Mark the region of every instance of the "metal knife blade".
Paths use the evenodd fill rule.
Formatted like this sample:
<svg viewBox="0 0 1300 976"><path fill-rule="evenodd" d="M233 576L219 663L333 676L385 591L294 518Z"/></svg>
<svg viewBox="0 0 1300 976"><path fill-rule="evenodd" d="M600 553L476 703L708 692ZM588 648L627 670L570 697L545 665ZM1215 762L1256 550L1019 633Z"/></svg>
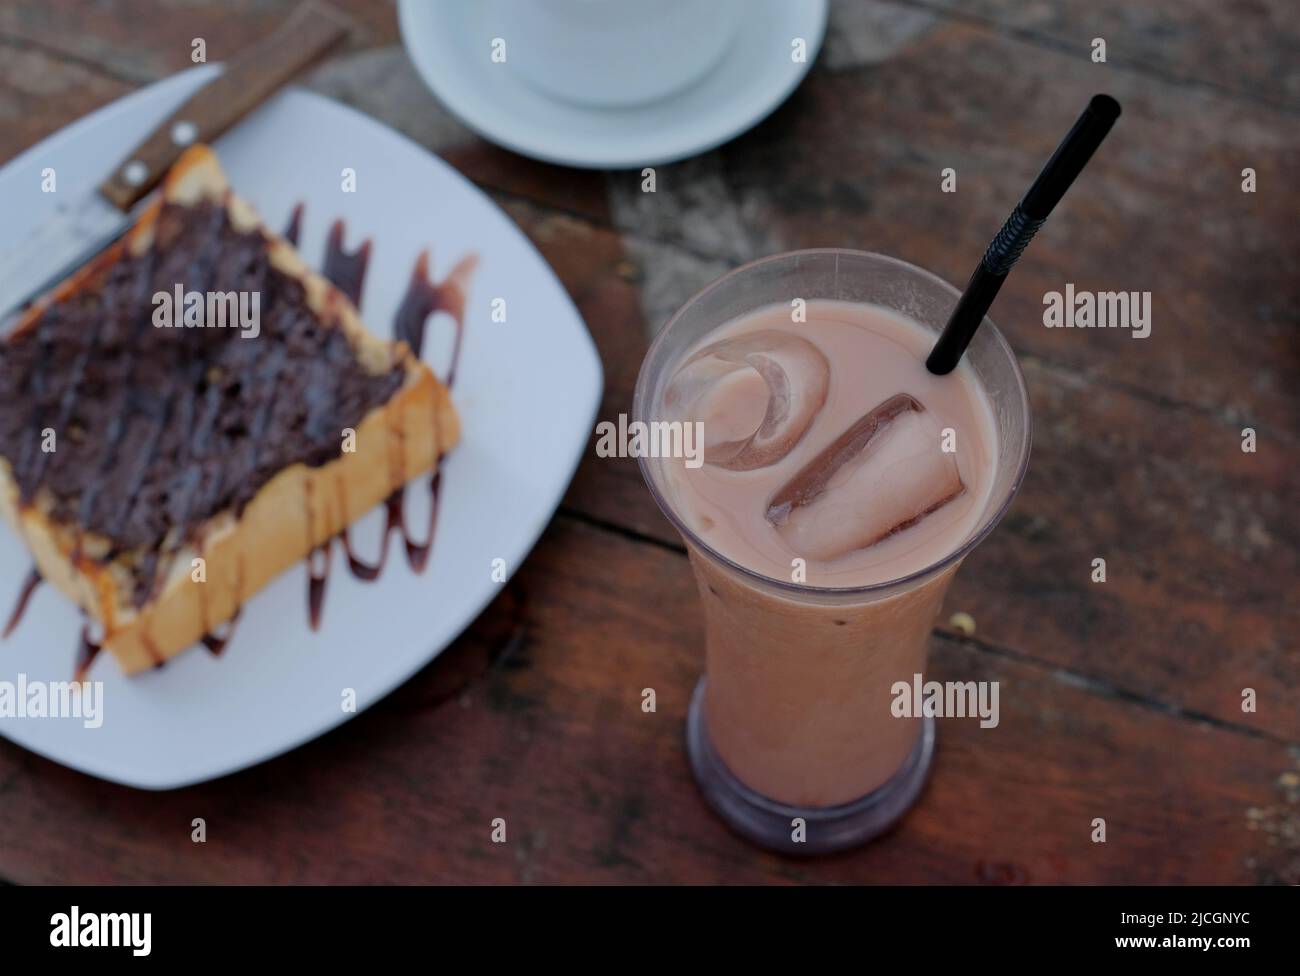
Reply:
<svg viewBox="0 0 1300 976"><path fill-rule="evenodd" d="M40 295L122 235L133 223L133 215L120 210L105 199L98 191L92 191L59 206L54 216L43 223L17 245L0 255L0 323L30 300Z"/></svg>

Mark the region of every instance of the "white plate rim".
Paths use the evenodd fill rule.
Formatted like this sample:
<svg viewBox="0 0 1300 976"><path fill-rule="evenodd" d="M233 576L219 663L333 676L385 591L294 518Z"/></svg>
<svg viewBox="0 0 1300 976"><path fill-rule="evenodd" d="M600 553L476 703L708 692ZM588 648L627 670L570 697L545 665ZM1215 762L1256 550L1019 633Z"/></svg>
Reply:
<svg viewBox="0 0 1300 976"><path fill-rule="evenodd" d="M603 363L584 319L560 278L525 232L478 186L426 147L354 107L298 86L288 86L284 91L316 101L327 110L347 114L355 124L399 141L427 164L442 169L465 190L508 221L554 287L565 311L572 317L582 342L580 347L590 365L592 379L585 425L575 438L566 463L556 467L564 474L536 522L520 533L523 543L520 557L498 588L488 591L472 610L445 643L432 645L427 652L398 663L375 684L380 690L359 704L355 712L340 712L307 730L245 758L217 763L182 776L170 775L150 776L146 771L50 750L8 734L10 726L0 721L0 736L36 755L95 778L148 791L168 791L219 779L282 756L344 725L393 692L429 664L477 620L518 570L554 517L580 465L605 391ZM157 96L165 85L184 86L183 78L195 87L224 68L221 64L213 63L192 67L123 95L64 126L0 166L0 182L41 155L86 137L97 126L108 124L115 113L125 112ZM445 509L439 512L439 521L448 517ZM195 653L194 647L181 653Z"/></svg>

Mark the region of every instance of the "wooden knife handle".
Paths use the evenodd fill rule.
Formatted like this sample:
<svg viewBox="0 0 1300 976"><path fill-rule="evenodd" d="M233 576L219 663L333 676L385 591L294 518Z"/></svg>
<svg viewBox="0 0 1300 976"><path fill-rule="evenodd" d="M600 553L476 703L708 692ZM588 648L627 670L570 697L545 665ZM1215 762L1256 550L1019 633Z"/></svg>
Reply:
<svg viewBox="0 0 1300 976"><path fill-rule="evenodd" d="M156 186L185 148L195 142L210 142L285 84L288 80L346 37L348 30L346 20L318 1L301 5L276 31L227 64L223 74L201 88L145 138L113 171L100 188L102 195L125 212Z"/></svg>

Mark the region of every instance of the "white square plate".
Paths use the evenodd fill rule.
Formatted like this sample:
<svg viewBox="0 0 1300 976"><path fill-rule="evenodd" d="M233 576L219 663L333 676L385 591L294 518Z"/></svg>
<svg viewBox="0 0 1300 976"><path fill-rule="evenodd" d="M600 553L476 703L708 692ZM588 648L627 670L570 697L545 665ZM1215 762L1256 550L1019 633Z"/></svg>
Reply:
<svg viewBox="0 0 1300 976"><path fill-rule="evenodd" d="M602 388L602 368L590 336L562 285L522 232L476 187L428 151L357 112L305 91L289 88L218 140L214 147L235 191L255 205L270 228L283 230L296 203L305 205L300 250L310 265L320 267L329 225L338 217L346 222L348 251L367 239L374 241L361 310L368 327L386 338L419 251L429 247L434 281L469 251L480 257L467 302L464 346L452 395L462 418L462 440L444 464L434 553L422 575L410 571L402 551L392 552L380 581L357 582L336 549L319 631L309 630L305 563L283 574L246 604L230 644L219 658L193 647L160 669L127 679L107 651L97 658L87 678L103 682L103 724L89 729L79 719L0 718L0 734L50 759L105 779L148 789L175 788L238 770L291 749L345 721L344 689L355 689L358 711L377 701L431 660L475 618L501 588L492 578L495 559L513 574L553 515L589 439ZM122 98L45 140L0 170L0 251L16 243L62 200L97 184L139 139L220 68L203 65ZM82 618L68 598L42 584L15 632L0 645L0 681L72 679ZM0 525L0 616L7 613L32 565L24 545L7 525ZM449 319L432 319L425 357L442 376L451 344ZM384 514L376 509L354 529L355 549L367 560L377 555ZM427 512L426 491L411 489L409 518L418 533ZM51 166L57 173L57 194L41 193L41 172ZM506 299L507 322L492 322L492 301ZM356 172L356 193L341 192L345 167Z"/></svg>

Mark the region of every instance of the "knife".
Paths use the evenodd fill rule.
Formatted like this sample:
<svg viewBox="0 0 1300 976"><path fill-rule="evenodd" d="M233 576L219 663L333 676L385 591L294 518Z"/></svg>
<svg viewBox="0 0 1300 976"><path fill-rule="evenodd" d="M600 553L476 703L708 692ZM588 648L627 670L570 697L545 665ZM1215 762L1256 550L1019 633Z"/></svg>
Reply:
<svg viewBox="0 0 1300 976"><path fill-rule="evenodd" d="M141 201L155 188L181 153L193 142L210 142L348 35L347 20L320 2L302 4L277 30L230 62L219 76L199 89L124 158L97 189L58 207L57 212L18 245L0 255L0 322L46 291L125 233L139 213Z"/></svg>

